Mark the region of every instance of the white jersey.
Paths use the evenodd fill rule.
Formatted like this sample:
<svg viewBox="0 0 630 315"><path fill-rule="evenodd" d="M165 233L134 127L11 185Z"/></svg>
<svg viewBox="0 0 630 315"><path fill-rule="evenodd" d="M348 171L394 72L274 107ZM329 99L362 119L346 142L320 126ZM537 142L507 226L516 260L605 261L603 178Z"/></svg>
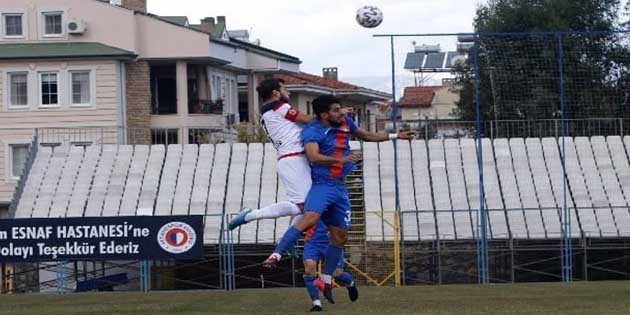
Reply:
<svg viewBox="0 0 630 315"><path fill-rule="evenodd" d="M279 159L285 157L303 153L304 149L301 140L301 134L303 127L301 124L295 122L299 113L298 110L292 107L287 103L276 101L264 105L261 111L261 123L273 144L276 149Z"/></svg>

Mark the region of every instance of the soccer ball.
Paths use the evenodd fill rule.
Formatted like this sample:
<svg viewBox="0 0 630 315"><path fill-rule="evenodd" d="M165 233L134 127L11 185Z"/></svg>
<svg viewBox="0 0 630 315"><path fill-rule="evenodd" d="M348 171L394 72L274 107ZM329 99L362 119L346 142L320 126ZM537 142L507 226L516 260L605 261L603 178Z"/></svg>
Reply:
<svg viewBox="0 0 630 315"><path fill-rule="evenodd" d="M372 28L376 27L381 24L383 19L383 15L381 10L374 6L363 6L357 10L356 15L356 19L359 24L364 27L368 28Z"/></svg>

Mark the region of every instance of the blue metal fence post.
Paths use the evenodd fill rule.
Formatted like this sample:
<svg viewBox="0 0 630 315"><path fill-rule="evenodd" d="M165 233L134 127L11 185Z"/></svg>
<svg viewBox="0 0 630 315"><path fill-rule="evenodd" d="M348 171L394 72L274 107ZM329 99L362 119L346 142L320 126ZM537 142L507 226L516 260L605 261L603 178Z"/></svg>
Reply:
<svg viewBox="0 0 630 315"><path fill-rule="evenodd" d="M219 236L219 241L218 245L219 249L219 257L220 255L219 264L220 275L219 279L220 283L220 287L227 290L226 273L225 274L226 262L225 247L224 243L225 235L224 227L225 223L225 216L221 216L221 224ZM206 222L208 221L206 216Z"/></svg>
<svg viewBox="0 0 630 315"><path fill-rule="evenodd" d="M235 260L233 244L233 236L232 231L228 229L228 245L229 271L228 276L229 274L229 290L234 290L235 288Z"/></svg>
<svg viewBox="0 0 630 315"><path fill-rule="evenodd" d="M144 260L140 262L140 279L141 291L144 292L149 292L151 288L150 269L150 261L146 260Z"/></svg>
<svg viewBox="0 0 630 315"><path fill-rule="evenodd" d="M220 244L220 252L222 257L221 262L221 269L223 284L223 288L226 290L232 290L235 288L234 263L234 255L232 239L232 231L226 228L227 223L230 219L229 214L225 214L222 216L222 220L219 246Z"/></svg>
<svg viewBox="0 0 630 315"><path fill-rule="evenodd" d="M570 214L567 204L567 184L565 144L566 127L565 118L565 98L564 75L564 53L562 44L563 38L563 34L559 32L555 32L555 37L557 41L558 53L559 88L560 96L560 121L561 126L560 131L560 136L562 140L561 147L561 160L563 171L563 194L562 229L562 248L561 252L562 260L562 282L572 282L572 272L573 268L572 263L573 259L572 254L571 225Z"/></svg>
<svg viewBox="0 0 630 315"><path fill-rule="evenodd" d="M478 283L488 283L488 261L487 218L485 208L485 199L483 169L483 157L482 142L483 130L480 105L480 77L478 60L479 48L479 35L475 33L474 37L473 58L474 73L475 81L474 79L476 118L477 154L479 174L479 187L480 199L478 225L478 241L477 256L479 272Z"/></svg>
<svg viewBox="0 0 630 315"><path fill-rule="evenodd" d="M402 249L404 245L404 238L402 226L403 221L401 213L400 204L398 170L398 164L397 141L396 139L393 140L394 158L395 203L395 210L398 216L400 243ZM392 119L394 132L397 132L397 126L398 108L396 98L396 78L394 42L394 36L390 36L391 61L392 83ZM401 253L401 273L403 285L406 283L405 276L405 259Z"/></svg>
<svg viewBox="0 0 630 315"><path fill-rule="evenodd" d="M57 291L60 294L66 293L66 273L65 266L67 262L63 261L57 261L56 268Z"/></svg>

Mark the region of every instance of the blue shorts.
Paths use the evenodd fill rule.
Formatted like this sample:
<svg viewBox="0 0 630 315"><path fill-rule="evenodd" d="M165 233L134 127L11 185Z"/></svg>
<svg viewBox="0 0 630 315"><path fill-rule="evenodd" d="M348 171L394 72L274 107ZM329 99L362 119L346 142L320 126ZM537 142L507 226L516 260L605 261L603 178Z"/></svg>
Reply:
<svg viewBox="0 0 630 315"><path fill-rule="evenodd" d="M320 260L324 260L325 256L326 248L327 250L328 244L326 243L314 242L307 241L304 246L303 253L303 259L304 261L308 260L312 260L319 263ZM344 269L344 254L343 252L341 258L337 265L337 269L338 268Z"/></svg>
<svg viewBox="0 0 630 315"><path fill-rule="evenodd" d="M321 220L328 226L333 226L348 230L350 226L350 218L351 208L347 189L344 183L338 182L323 182L318 183L313 183L311 188L307 196L304 208L306 212L318 212L321 216Z"/></svg>

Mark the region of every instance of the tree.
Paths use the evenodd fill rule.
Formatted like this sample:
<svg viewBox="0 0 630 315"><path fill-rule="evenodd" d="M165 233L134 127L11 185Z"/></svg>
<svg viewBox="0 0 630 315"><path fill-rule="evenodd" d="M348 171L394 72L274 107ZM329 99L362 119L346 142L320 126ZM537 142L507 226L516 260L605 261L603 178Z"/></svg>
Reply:
<svg viewBox="0 0 630 315"><path fill-rule="evenodd" d="M560 99L560 76L559 59L562 52L565 99L565 112L568 118L605 117L630 117L628 98L630 71L630 51L623 35L611 33L625 26L621 18L621 0L490 0L478 8L474 20L475 31L480 33L477 59L480 79L480 107L483 120L504 119L541 119L558 118ZM476 113L474 102L473 51L466 63L455 68L456 82L460 88L460 100L458 104L458 113L463 120L474 120ZM566 34L560 39L553 34L523 34L504 36L496 36L489 33L555 32L558 31L598 31L591 34ZM626 9L630 9L630 4L626 4Z"/></svg>

